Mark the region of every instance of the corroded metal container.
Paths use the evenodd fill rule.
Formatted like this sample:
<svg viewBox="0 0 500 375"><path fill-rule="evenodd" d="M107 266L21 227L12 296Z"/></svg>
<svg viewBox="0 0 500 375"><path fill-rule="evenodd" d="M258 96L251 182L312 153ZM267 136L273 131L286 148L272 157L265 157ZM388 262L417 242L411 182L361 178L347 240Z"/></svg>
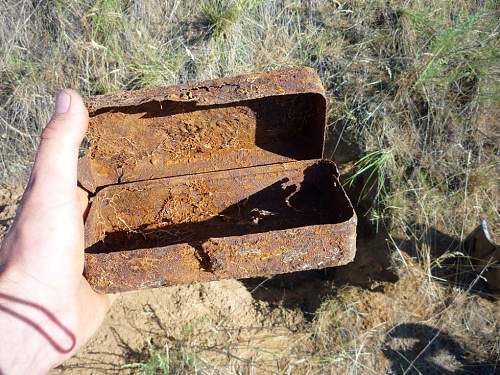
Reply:
<svg viewBox="0 0 500 375"><path fill-rule="evenodd" d="M88 152L79 161L79 183L94 196L85 226L85 276L93 287L100 292L113 292L231 278L243 278L342 265L351 261L355 254L356 218L353 208L339 182L337 168L333 162L322 159L325 131L326 101L319 77L310 68L294 68L265 73L226 78L193 84L135 91L92 97L86 100L90 115Z"/></svg>

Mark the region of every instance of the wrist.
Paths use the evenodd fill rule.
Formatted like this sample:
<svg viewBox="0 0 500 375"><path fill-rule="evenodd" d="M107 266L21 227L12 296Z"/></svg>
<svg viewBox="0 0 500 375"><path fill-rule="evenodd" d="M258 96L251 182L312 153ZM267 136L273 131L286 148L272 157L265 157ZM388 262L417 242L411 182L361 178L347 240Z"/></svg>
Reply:
<svg viewBox="0 0 500 375"><path fill-rule="evenodd" d="M0 338L0 373L13 374L44 374L64 360L75 347L75 336L58 320L57 316L42 305L21 296L30 295L14 290L0 281L0 329L1 333Z"/></svg>
<svg viewBox="0 0 500 375"><path fill-rule="evenodd" d="M0 345L2 349L0 353L0 373L5 374L46 374L57 362L57 358L51 358L46 351L41 340L34 336L27 327L20 324L16 319L9 316L0 307L0 326L2 330L2 338L0 338Z"/></svg>

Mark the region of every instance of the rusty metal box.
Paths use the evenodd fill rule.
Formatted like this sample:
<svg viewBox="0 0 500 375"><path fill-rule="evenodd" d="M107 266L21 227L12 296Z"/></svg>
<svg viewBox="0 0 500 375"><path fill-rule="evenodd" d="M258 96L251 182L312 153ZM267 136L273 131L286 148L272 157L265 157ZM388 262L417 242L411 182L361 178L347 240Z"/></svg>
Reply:
<svg viewBox="0 0 500 375"><path fill-rule="evenodd" d="M90 115L88 151L79 161L79 183L93 195L91 206L85 225L85 275L93 288L101 292L113 292L229 278L243 278L342 265L351 261L355 256L356 215L339 181L335 163L322 159L325 135L326 101L319 77L310 68L294 68L259 74L254 74L184 85L119 93L92 97L86 100Z"/></svg>

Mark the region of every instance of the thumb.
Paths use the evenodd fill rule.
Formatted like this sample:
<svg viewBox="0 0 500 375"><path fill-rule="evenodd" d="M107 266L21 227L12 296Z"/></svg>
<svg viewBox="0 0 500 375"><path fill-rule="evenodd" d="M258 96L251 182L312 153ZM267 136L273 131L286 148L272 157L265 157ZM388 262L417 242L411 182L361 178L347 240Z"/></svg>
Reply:
<svg viewBox="0 0 500 375"><path fill-rule="evenodd" d="M88 124L88 113L80 95L74 91L65 89L56 96L55 112L47 126L43 130L30 181L30 187L38 193L54 195L71 191L76 191L78 154L80 145L86 132Z"/></svg>

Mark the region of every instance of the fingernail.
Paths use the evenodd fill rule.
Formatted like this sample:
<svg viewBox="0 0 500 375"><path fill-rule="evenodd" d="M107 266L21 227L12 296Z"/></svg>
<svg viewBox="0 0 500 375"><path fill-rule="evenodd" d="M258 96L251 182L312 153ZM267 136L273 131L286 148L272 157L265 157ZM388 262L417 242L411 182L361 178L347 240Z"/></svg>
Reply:
<svg viewBox="0 0 500 375"><path fill-rule="evenodd" d="M71 102L71 97L68 93L63 90L58 93L56 97L55 110L56 113L65 113L69 110Z"/></svg>

